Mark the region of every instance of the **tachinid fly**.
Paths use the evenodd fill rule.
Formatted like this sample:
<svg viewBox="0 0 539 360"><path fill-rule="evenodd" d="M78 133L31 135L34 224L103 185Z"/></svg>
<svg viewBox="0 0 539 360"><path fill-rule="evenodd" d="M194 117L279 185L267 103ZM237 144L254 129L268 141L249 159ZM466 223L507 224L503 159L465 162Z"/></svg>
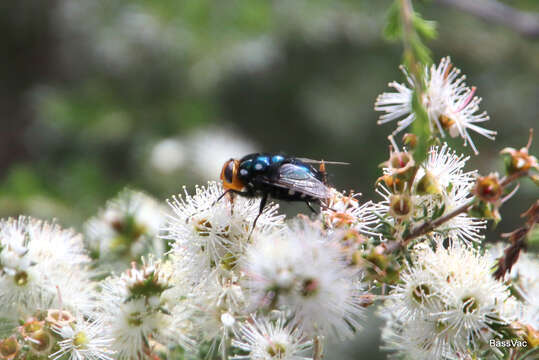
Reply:
<svg viewBox="0 0 539 360"><path fill-rule="evenodd" d="M315 211L310 203L317 203L323 206L323 201L330 196L330 190L326 183L326 176L324 162L307 159L287 157L278 154L254 153L245 156L239 160L231 159L226 162L222 169L220 179L222 180L225 191L221 197L230 192L251 198L256 197L261 197L259 214L255 219L252 227L252 231L269 198L290 201L304 201L311 210ZM313 168L312 163L320 163L320 169ZM334 164L345 164L347 163L327 162Z"/></svg>

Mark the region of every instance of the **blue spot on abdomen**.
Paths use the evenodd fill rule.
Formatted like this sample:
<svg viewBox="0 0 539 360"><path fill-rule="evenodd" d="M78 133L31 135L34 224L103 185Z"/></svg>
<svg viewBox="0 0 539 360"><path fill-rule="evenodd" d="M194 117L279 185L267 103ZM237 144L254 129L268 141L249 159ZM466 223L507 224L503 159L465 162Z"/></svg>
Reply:
<svg viewBox="0 0 539 360"><path fill-rule="evenodd" d="M284 157L280 155L274 155L271 160L272 160L272 163L276 163L281 162L284 160Z"/></svg>
<svg viewBox="0 0 539 360"><path fill-rule="evenodd" d="M261 157L257 157L255 161L254 160L253 169L256 171L264 171L270 164L270 160L268 156L259 156Z"/></svg>

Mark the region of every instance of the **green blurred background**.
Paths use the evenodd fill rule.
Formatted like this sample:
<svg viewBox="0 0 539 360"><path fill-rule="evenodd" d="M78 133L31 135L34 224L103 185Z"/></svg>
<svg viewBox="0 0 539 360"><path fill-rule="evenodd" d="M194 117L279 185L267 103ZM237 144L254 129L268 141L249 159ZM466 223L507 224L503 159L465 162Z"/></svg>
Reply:
<svg viewBox="0 0 539 360"><path fill-rule="evenodd" d="M161 199L181 191L181 185L201 184L218 177L222 162L232 156L239 157L250 151L280 151L299 156L351 162L351 166L331 168L331 182L339 188L362 192L365 199L377 199L372 186L380 174L377 165L388 157L386 137L396 124L377 126L373 103L378 94L387 90L388 81L403 80L398 69L402 54L401 44L388 43L382 37L385 15L391 1L302 0L294 1L232 0L228 1L132 0L21 0L0 2L1 67L0 71L0 217L24 213L49 219L57 217L62 225L78 227L107 200L127 185L146 191ZM472 134L481 154L476 157L458 139L449 141L457 150L471 155L469 170L476 167L483 173L502 168L497 153L506 146L522 147L527 141L528 129L539 124L539 37L527 37L433 1L413 2L425 18L438 21L439 38L429 43L435 61L448 54L468 77L468 85L475 85L492 120L486 126L500 132L496 143ZM520 215L539 194L528 181L502 210L503 222L487 234L490 240L500 239L499 234L517 227ZM539 0L507 0L506 5L538 14ZM376 333L361 338L368 348L376 352ZM355 345L343 357L356 358ZM537 137L531 151L537 154Z"/></svg>

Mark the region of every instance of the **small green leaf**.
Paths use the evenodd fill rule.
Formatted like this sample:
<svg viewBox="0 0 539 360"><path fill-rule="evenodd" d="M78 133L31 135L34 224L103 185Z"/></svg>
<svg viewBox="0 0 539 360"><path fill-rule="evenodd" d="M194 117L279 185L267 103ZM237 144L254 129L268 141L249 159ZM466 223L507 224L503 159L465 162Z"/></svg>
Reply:
<svg viewBox="0 0 539 360"><path fill-rule="evenodd" d="M402 36L402 23L400 17L400 4L398 0L395 0L391 6L388 10L386 17L386 24L383 31L383 34L386 39L390 41L394 41L400 39Z"/></svg>
<svg viewBox="0 0 539 360"><path fill-rule="evenodd" d="M532 251L538 251L539 249L539 225L535 224L532 228L528 233L527 238L528 244L528 248Z"/></svg>
<svg viewBox="0 0 539 360"><path fill-rule="evenodd" d="M400 17L400 13L401 9L399 0L395 0L388 10L386 16L386 25L384 28L384 36L387 40L392 41L399 40L402 36L402 22Z"/></svg>
<svg viewBox="0 0 539 360"><path fill-rule="evenodd" d="M418 34L422 37L428 39L435 39L438 35L436 27L436 21L429 21L422 18L421 14L415 12L412 22L415 29Z"/></svg>

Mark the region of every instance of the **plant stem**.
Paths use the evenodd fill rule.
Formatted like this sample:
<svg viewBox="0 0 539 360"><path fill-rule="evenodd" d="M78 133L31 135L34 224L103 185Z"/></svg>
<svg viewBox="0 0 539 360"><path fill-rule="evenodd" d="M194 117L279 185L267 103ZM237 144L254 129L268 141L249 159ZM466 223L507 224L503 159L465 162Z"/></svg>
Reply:
<svg viewBox="0 0 539 360"><path fill-rule="evenodd" d="M407 64L416 81L416 90L418 94L422 94L422 90L421 73L419 65L414 53L414 50L412 46L412 38L416 36L415 30L413 24L414 11L410 0L400 0L400 8L402 24L404 53L404 57Z"/></svg>

